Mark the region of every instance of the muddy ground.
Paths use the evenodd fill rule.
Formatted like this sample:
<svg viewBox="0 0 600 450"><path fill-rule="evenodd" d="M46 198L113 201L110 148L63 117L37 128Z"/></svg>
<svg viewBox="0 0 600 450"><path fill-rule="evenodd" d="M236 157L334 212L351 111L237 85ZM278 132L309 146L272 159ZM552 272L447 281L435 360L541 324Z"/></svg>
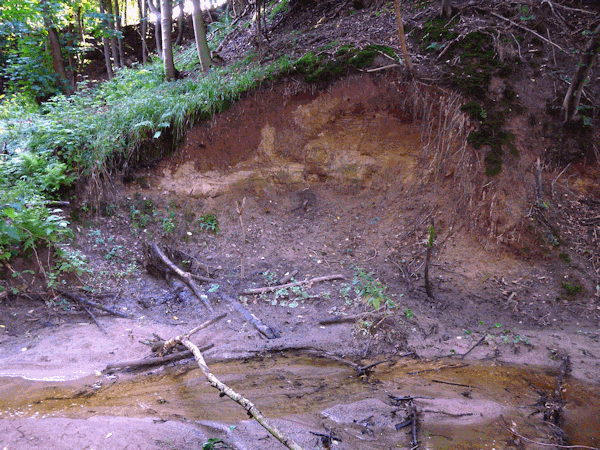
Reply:
<svg viewBox="0 0 600 450"><path fill-rule="evenodd" d="M524 219L512 240L490 238L488 231L471 227L468 214L457 207L450 183L427 181L423 126L405 113L397 76L360 75L336 82L325 92L306 91L296 84L283 84L256 91L210 122L191 129L179 151L156 166L138 170L129 184L115 183L112 200L101 205L97 215L78 208L69 211L78 235L71 246L87 255L93 272L74 279L68 288L133 316L130 320L97 313L105 335L74 302L58 296L50 307L33 297L3 299L0 344L0 374L3 378L0 444L5 448L198 448L210 437L219 437L235 448L280 448L272 438L214 393L189 361L143 372L101 373L109 363L147 357L153 333L168 339L223 311L229 316L195 338L200 345L215 344L205 355L217 374L249 397L306 448L327 448L317 433L334 436L334 448L390 448L411 443L405 429L395 427L405 420L407 405L388 396L417 396L422 442L432 448L486 448L519 448L518 439L505 429L510 426L538 443L558 442L541 419L568 357L571 371L560 388L565 413L561 422L570 444L599 446L600 304L597 272L574 236L556 247L534 215L527 215L535 199L535 173L525 166L521 188L497 204ZM210 313L200 299L146 272L145 244L156 242L166 250L178 250L176 263L213 280L200 285L215 311ZM569 170L556 182L557 173L544 173L544 200L558 216L599 197L593 185L598 172ZM296 269L295 281L338 274L344 278L256 295L242 294L246 289L270 285ZM235 298L281 335L272 341L259 334L231 305ZM424 267L433 218L434 242L429 273L433 296L425 293ZM384 360L366 377L330 355L363 365ZM320 321L348 317L352 319L332 324Z"/></svg>

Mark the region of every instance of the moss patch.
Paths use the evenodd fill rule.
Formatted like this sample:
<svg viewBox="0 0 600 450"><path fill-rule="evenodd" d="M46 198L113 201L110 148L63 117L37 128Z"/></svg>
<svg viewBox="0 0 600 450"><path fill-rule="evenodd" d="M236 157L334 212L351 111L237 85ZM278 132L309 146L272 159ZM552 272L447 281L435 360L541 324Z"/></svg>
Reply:
<svg viewBox="0 0 600 450"><path fill-rule="evenodd" d="M303 75L306 82L314 83L317 82L329 82L347 75L350 70L362 69L371 65L376 56L383 53L397 59L395 52L390 47L377 45L369 45L362 49L352 46L344 46L338 49L332 58L327 54L316 54L311 52L305 55L293 63L293 69L288 73L293 74L295 73Z"/></svg>

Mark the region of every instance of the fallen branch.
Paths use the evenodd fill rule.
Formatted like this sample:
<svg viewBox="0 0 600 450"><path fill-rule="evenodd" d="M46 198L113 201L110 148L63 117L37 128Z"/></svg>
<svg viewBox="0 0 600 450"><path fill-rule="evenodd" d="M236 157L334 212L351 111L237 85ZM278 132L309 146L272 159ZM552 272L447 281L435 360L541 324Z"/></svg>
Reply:
<svg viewBox="0 0 600 450"><path fill-rule="evenodd" d="M562 47L546 38L534 31L510 19L504 17L490 10L490 14L500 19L507 21L513 25L517 26L517 27L534 35L545 42L557 48L563 52L566 52Z"/></svg>
<svg viewBox="0 0 600 450"><path fill-rule="evenodd" d="M279 338L280 334L276 331L264 323L253 314L245 308L238 302L232 302L233 306L245 319L245 320L253 325L253 327L269 339Z"/></svg>
<svg viewBox="0 0 600 450"><path fill-rule="evenodd" d="M170 362L193 357L193 353L188 350L187 351L179 352L168 355L167 356L150 358L138 360L123 361L121 362L108 364L105 371L107 371L129 367L131 369L146 366L164 364ZM214 347L214 344L210 344L199 349L203 352L207 351Z"/></svg>
<svg viewBox="0 0 600 450"><path fill-rule="evenodd" d="M106 330L104 328L98 321L95 316L89 308L83 303L81 303L81 305L83 308L85 310L95 323L102 332L104 335L108 334Z"/></svg>
<svg viewBox="0 0 600 450"><path fill-rule="evenodd" d="M261 294L263 293L270 292L285 288L303 285L310 284L318 282L328 281L340 279L344 279L344 276L340 274L335 274L333 275L319 277L307 280L300 281L296 281L291 283L284 284L264 287L260 288L248 289L242 292L242 294L249 295Z"/></svg>
<svg viewBox="0 0 600 450"><path fill-rule="evenodd" d="M478 342L474 345L465 353L461 355L461 359L463 359L472 351L484 341L487 336L487 331L486 331Z"/></svg>
<svg viewBox="0 0 600 450"><path fill-rule="evenodd" d="M514 430L510 428L506 425L506 421L502 415L501 416L502 422L498 422L504 429L513 435L513 436L536 445L543 446L565 449L580 449L595 450L599 450L599 447L594 447L579 445L562 445L551 443L542 443L525 437L519 434Z"/></svg>
<svg viewBox="0 0 600 450"><path fill-rule="evenodd" d="M414 404L413 400L408 400L408 416L412 422L411 432L412 436L411 446L411 450L418 450L420 447L418 437L418 429L417 431L418 423L418 419L416 407Z"/></svg>
<svg viewBox="0 0 600 450"><path fill-rule="evenodd" d="M156 243L152 243L150 247L168 268L179 276L192 290L197 297L202 300L209 311L213 310L212 306L209 301L207 296L203 295L202 296L202 292L194 280L192 274L184 271L175 265L164 253L158 246Z"/></svg>
<svg viewBox="0 0 600 450"><path fill-rule="evenodd" d="M303 450L301 446L285 435L277 428L273 425L269 423L267 419L253 403L236 392L216 378L210 371L199 348L195 345L186 337L182 337L179 341L192 352L199 367L212 386L221 392L221 396L226 395L245 409L250 417L254 418L264 428L290 450ZM188 335L192 335L191 331Z"/></svg>
<svg viewBox="0 0 600 450"><path fill-rule="evenodd" d="M83 304L99 309L117 316L123 318L131 319L132 317L130 315L117 311L113 309L92 301L84 299L84 298L76 295L67 291L58 290L58 292L62 295L66 296Z"/></svg>
<svg viewBox="0 0 600 450"><path fill-rule="evenodd" d="M238 215L241 231L242 241L240 247L240 259L241 279L245 279L244 254L244 250L245 246L246 238L245 230L243 222L243 214L245 205L246 197L244 197L241 203L241 205L236 202L236 211ZM259 27L260 29L260 22Z"/></svg>
<svg viewBox="0 0 600 450"><path fill-rule="evenodd" d="M284 284L288 283L291 279L299 273L300 272L296 269L283 276L278 282L278 284Z"/></svg>
<svg viewBox="0 0 600 450"><path fill-rule="evenodd" d="M176 337L164 342L159 354L163 355L173 347L180 343L182 339L189 339L192 335L226 317L228 313L223 313L213 318L208 320L196 327L191 330L187 333Z"/></svg>

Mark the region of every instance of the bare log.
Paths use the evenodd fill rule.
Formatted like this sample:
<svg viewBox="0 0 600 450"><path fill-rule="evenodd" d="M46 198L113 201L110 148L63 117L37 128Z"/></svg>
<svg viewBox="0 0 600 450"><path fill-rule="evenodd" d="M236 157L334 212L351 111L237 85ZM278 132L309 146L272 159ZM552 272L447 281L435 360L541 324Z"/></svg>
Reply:
<svg viewBox="0 0 600 450"><path fill-rule="evenodd" d="M164 364L170 362L193 357L194 356L191 351L187 350L187 351L178 352L166 356L136 360L124 361L121 362L108 364L105 371L107 371L129 367L131 369L146 366ZM214 347L214 344L210 344L199 349L203 352L207 351Z"/></svg>
<svg viewBox="0 0 600 450"><path fill-rule="evenodd" d="M202 292L194 280L192 274L184 271L175 265L164 253L158 246L156 243L152 243L150 247L168 268L179 276L192 290L197 297L202 300L209 311L213 310L212 306L209 301L207 297L202 295Z"/></svg>
<svg viewBox="0 0 600 450"><path fill-rule="evenodd" d="M291 287L310 284L318 282L328 281L340 279L344 279L344 276L340 274L336 274L332 275L319 277L307 280L297 281L290 283L280 285L270 286L259 288L248 289L242 292L242 294L251 295L260 294L286 288Z"/></svg>
<svg viewBox="0 0 600 450"><path fill-rule="evenodd" d="M179 341L193 353L197 363L205 376L209 381L211 385L220 391L221 395L225 395L232 399L246 410L250 417L254 418L264 428L290 450L303 450L301 446L285 435L277 428L273 425L269 423L267 419L253 403L236 392L216 378L210 371L206 363L200 350L188 339L184 337Z"/></svg>

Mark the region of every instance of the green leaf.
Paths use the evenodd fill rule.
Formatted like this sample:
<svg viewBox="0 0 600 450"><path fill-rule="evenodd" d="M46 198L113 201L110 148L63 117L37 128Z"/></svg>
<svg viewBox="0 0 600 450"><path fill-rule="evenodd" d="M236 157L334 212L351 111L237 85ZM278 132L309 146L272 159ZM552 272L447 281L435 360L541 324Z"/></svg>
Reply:
<svg viewBox="0 0 600 450"><path fill-rule="evenodd" d="M15 219L17 215L15 209L11 208L5 208L3 211L3 213L7 216L12 219Z"/></svg>
<svg viewBox="0 0 600 450"><path fill-rule="evenodd" d="M8 226L6 232L10 238L16 241L20 241L21 240L17 228L16 228L12 226Z"/></svg>

